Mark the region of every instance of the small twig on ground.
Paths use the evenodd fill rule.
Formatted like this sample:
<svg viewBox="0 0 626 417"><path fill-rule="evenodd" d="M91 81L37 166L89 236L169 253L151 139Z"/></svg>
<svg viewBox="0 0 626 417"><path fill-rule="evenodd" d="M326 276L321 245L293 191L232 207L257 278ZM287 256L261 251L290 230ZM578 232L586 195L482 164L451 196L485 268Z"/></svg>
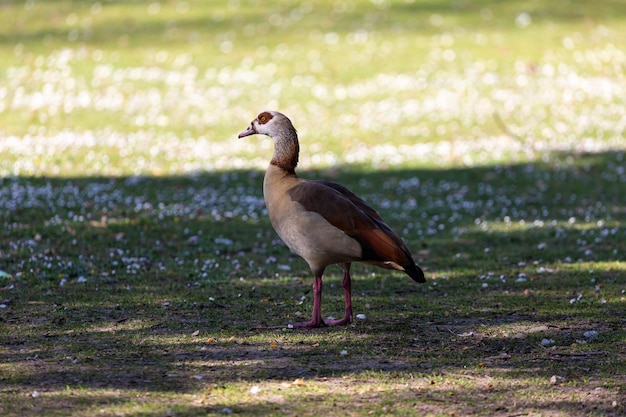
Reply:
<svg viewBox="0 0 626 417"><path fill-rule="evenodd" d="M510 359L513 357L509 354L507 353L503 353L498 355L487 357L485 357L484 360L489 360L506 359Z"/></svg>
<svg viewBox="0 0 626 417"><path fill-rule="evenodd" d="M583 357L589 356L604 355L609 355L610 353L606 351L592 351L588 352L550 352L550 354L557 356Z"/></svg>
<svg viewBox="0 0 626 417"><path fill-rule="evenodd" d="M277 330L286 329L289 327L285 326L255 326L248 329L249 331L266 330Z"/></svg>

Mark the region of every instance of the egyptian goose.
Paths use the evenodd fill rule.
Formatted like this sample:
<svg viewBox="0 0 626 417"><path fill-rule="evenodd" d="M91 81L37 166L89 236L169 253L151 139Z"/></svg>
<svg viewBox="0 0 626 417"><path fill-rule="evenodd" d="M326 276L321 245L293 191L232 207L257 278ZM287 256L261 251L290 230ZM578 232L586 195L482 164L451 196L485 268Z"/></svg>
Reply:
<svg viewBox="0 0 626 417"><path fill-rule="evenodd" d="M313 327L341 325L352 323L351 283L350 270L351 262L357 261L375 265L383 268L403 271L417 282L425 282L424 273L415 263L407 246L402 240L381 218L378 213L356 195L341 185L323 180L308 180L297 177L295 170L298 162L299 146L297 131L286 116L276 111L266 111L259 114L246 130L239 134L239 138L257 134L267 135L274 140L274 153L266 172L263 185L264 197L271 224L284 243L307 262L315 277L313 287L314 299L312 317L310 321L294 323L293 327ZM322 292L322 276L326 267L337 263L343 271L343 287L345 299L345 316L337 320L323 320L321 314Z"/></svg>

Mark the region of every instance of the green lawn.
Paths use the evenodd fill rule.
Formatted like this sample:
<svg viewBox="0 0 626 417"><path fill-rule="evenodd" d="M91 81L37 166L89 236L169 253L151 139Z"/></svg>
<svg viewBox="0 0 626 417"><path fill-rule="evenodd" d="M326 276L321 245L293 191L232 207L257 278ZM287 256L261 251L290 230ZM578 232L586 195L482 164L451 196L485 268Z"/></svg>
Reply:
<svg viewBox="0 0 626 417"><path fill-rule="evenodd" d="M0 352L0 414L56 416L356 415L622 416L626 411L626 172L624 132L626 128L626 5L616 1L309 1L238 1L84 2L31 0L0 2L4 24L0 28ZM272 154L272 140L257 136L240 140L236 137L262 109L279 109L293 120L301 139L300 176L340 181L365 199L408 243L428 278L422 286L403 275L363 265L353 266L355 323L343 328L292 330L286 324L310 316L312 275L305 263L283 246L269 224L261 192L263 171ZM329 267L325 281L324 316L342 315L341 269Z"/></svg>

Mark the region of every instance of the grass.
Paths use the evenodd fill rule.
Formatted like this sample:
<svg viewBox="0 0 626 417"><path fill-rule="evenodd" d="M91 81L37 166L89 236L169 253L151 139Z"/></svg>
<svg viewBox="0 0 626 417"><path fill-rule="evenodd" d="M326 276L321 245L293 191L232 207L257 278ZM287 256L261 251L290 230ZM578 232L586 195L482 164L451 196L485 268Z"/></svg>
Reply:
<svg viewBox="0 0 626 417"><path fill-rule="evenodd" d="M175 2L0 2L3 16L11 16L0 35L0 143L0 317L0 410L3 415L142 416L251 415L623 415L626 405L625 265L624 76L625 10L618 2L569 1L555 5L532 1L427 2L418 0L369 2ZM266 217L261 189L263 170L271 154L271 141L256 137L238 141L234 136L265 108L279 108L293 119L302 139L301 176L337 180L363 197L406 239L427 274L428 283L417 286L405 276L363 265L353 266L355 313L366 317L345 328L296 331L280 327L310 314L312 281L307 265L281 245ZM341 315L340 269L330 267L325 280L324 315Z"/></svg>

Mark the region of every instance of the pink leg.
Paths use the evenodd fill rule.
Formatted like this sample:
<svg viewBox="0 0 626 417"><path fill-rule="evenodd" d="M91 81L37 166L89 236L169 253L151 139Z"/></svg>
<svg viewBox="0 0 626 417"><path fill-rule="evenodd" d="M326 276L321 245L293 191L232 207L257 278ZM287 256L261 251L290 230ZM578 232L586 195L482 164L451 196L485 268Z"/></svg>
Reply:
<svg viewBox="0 0 626 417"><path fill-rule="evenodd" d="M321 314L322 292L322 274L315 274L315 279L313 287L313 291L314 297L312 317L311 321L294 323L293 326L297 328L300 327L308 327L308 328L325 326L323 325L327 324L322 320Z"/></svg>
<svg viewBox="0 0 626 417"><path fill-rule="evenodd" d="M340 264L340 266L344 272L344 275L342 285L344 290L345 306L345 314L343 318L338 320L327 320L326 324L330 326L344 325L348 324L352 322L353 316L351 298L351 279L349 271L351 264L349 263L343 263L345 264Z"/></svg>

